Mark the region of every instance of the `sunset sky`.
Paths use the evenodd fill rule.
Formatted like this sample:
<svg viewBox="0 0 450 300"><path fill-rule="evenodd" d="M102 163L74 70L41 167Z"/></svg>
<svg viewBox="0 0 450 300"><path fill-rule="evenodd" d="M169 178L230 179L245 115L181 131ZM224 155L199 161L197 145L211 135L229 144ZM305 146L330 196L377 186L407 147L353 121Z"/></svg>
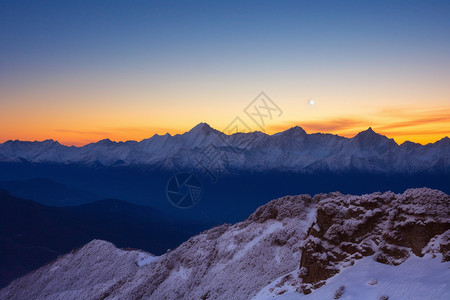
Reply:
<svg viewBox="0 0 450 300"><path fill-rule="evenodd" d="M246 118L244 109L263 90L284 113L275 117L263 128L269 134L297 125L309 132L328 132L350 137L369 127L400 142L408 140L425 144L450 135L450 1L313 1L191 1L0 1L0 143L10 139L33 140L55 139L66 145L81 145L107 138L117 141L145 139L156 133L183 133L200 122L206 122L220 131L237 117ZM262 130L247 120L253 130Z"/></svg>

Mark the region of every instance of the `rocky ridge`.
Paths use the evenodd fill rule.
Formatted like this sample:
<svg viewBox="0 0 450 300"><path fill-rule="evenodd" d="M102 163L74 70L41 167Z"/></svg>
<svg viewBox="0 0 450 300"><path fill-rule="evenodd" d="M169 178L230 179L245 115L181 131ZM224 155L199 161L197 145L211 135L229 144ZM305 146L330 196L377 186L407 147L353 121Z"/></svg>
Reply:
<svg viewBox="0 0 450 300"><path fill-rule="evenodd" d="M273 297L284 293L290 288L305 295L324 285L327 280L364 257L371 257L381 264L399 265L412 256L437 255L447 262L450 258L449 239L450 235L449 196L442 192L425 188L407 190L402 195L390 192L356 196L333 193L329 194L288 196L274 200L256 210L247 220L233 225L227 224L210 229L190 239L177 248L159 257L135 250L126 251L115 248L112 244L101 241L94 241L80 249L61 257L48 265L13 282L0 292L0 298L20 299L26 297L36 299L76 299L81 297L107 299L122 298L145 299L251 299L262 289L273 283L270 292Z"/></svg>

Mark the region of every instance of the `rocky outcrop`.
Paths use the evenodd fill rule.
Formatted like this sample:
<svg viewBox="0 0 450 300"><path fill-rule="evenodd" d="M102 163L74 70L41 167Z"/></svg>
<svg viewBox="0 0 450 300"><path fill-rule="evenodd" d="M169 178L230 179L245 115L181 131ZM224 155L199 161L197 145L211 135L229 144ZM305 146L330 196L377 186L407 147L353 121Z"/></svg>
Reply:
<svg viewBox="0 0 450 300"><path fill-rule="evenodd" d="M302 246L302 255L298 276L301 280L300 290L306 293L323 285L327 279L337 273L343 267L353 264L355 260L371 255L380 263L395 265L401 264L412 254L420 256L430 252L441 252L445 261L450 259L449 243L450 231L450 220L449 213L450 197L444 193L439 191L424 188L407 190L405 193L397 195L391 192L357 196L346 196L334 193L319 201L317 205L317 219L311 226L307 238Z"/></svg>

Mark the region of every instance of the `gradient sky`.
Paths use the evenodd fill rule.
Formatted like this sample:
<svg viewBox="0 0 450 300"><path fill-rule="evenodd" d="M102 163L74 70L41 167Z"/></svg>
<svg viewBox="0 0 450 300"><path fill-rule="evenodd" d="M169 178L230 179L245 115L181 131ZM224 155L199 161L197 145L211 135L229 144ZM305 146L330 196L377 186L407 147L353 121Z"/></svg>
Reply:
<svg viewBox="0 0 450 300"><path fill-rule="evenodd" d="M407 140L423 143L433 142L450 134L450 1L223 1L20 1L0 1L0 143L10 139L33 140L55 139L67 145L82 145L105 138L116 140L140 140L158 134L184 132L200 122L205 122L222 131L236 116L245 117L243 110L262 90L283 110L282 116L275 118L266 125L265 132L272 133L297 125L309 132L328 132L351 136L369 127L400 142Z"/></svg>

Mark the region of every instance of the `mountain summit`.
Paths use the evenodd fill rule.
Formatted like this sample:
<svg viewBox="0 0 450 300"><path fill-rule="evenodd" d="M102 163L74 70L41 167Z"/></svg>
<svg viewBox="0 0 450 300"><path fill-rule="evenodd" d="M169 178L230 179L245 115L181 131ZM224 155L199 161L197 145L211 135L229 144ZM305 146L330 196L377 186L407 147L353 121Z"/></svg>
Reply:
<svg viewBox="0 0 450 300"><path fill-rule="evenodd" d="M450 146L449 139L445 138L435 143L423 146L418 144L404 143L399 146L395 141L377 133L371 127L351 138L347 138L328 134L307 134L302 128L297 126L276 134L270 135L260 132L243 133L228 135L213 128L206 123L200 123L182 135L157 135L139 142L116 143L107 139L81 147L68 147L55 142L30 142L10 141L0 144L0 162L20 162L74 164L101 166L116 166L119 161L121 166L148 166L174 170L194 170L200 167L198 162L202 162L203 166L207 165L213 156L215 166L224 170L263 171L273 170L306 173L317 171L328 171L335 172L356 171L382 173L412 173L429 172L436 168L445 172L450 171L450 164L441 164L450 158Z"/></svg>
<svg viewBox="0 0 450 300"><path fill-rule="evenodd" d="M302 127L298 126L294 126L282 132L278 133L279 135L288 136L306 136L307 134L305 130Z"/></svg>
<svg viewBox="0 0 450 300"><path fill-rule="evenodd" d="M360 145L361 148L365 150L372 149L378 149L381 147L386 147L384 148L398 146L398 144L392 139L390 139L383 135L376 133L370 126L368 129L359 133L351 139L353 140ZM388 149L383 149L386 150Z"/></svg>
<svg viewBox="0 0 450 300"><path fill-rule="evenodd" d="M190 130L187 132L194 134L198 134L202 133L203 134L207 134L213 132L218 132L218 130L212 128L208 123L202 122L195 126Z"/></svg>
<svg viewBox="0 0 450 300"><path fill-rule="evenodd" d="M370 141L371 140L392 140L385 136L377 133L370 127L368 129L360 132L352 138L355 139L357 139L362 140L362 139Z"/></svg>

